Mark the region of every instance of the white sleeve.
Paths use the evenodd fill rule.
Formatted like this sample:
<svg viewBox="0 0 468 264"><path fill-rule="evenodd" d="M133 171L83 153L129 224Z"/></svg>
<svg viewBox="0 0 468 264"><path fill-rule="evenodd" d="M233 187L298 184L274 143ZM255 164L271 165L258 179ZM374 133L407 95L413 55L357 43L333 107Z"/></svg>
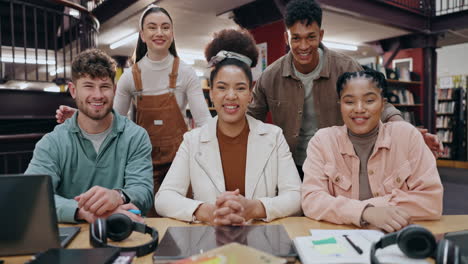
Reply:
<svg viewBox="0 0 468 264"><path fill-rule="evenodd" d="M114 100L114 107L115 111L122 115L127 116L132 98L132 92L135 90L133 78L131 69L126 69L119 80L117 84L116 94Z"/></svg>
<svg viewBox="0 0 468 264"><path fill-rule="evenodd" d="M195 122L196 127L200 127L205 124L212 118L210 113L201 87L201 83L198 77L194 71L189 65L185 70L186 76L186 94L190 110Z"/></svg>

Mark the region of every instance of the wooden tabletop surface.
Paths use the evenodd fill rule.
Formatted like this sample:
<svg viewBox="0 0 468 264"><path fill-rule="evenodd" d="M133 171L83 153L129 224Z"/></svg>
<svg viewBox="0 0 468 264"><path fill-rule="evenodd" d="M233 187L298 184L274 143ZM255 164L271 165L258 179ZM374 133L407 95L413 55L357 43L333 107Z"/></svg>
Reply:
<svg viewBox="0 0 468 264"><path fill-rule="evenodd" d="M289 217L269 222L271 223L257 222L253 224L282 224L292 239L298 236L309 236L309 229L354 229L354 226L338 225L312 220L305 217ZM442 217L439 221L417 221L416 224L419 224L427 228L434 233L441 233L468 229L468 215L447 215ZM192 225L185 222L167 218L146 218L145 220L147 225L154 227L158 230L160 239L162 238L167 228L173 226L188 226ZM89 241L89 225L80 223L81 231L70 244L68 248L91 248ZM124 241L112 244L124 246L135 246L151 240L150 236L135 232L131 236ZM31 256L18 256L14 257L0 257L7 264L22 264L32 259ZM152 263L152 253L136 259L132 262L136 264L147 263ZM69 225L60 225L64 227Z"/></svg>

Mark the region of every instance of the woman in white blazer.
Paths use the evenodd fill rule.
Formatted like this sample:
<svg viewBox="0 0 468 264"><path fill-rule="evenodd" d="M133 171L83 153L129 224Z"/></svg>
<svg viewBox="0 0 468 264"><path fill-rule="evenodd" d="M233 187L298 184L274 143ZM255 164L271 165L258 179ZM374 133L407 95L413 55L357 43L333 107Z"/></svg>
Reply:
<svg viewBox="0 0 468 264"><path fill-rule="evenodd" d="M267 221L282 217L300 214L300 178L281 129L276 126L264 123L246 115L247 107L252 98L252 74L250 68L255 66L258 54L253 38L247 31L233 30L224 30L219 32L205 50L205 54L212 69L210 80L212 85L210 95L218 115L203 126L186 133L172 165L155 198L155 209L159 215L186 221L200 221L218 225L243 224L252 219L259 219ZM246 184L242 195L238 189L226 189L230 171L225 169L239 166L246 169L235 177L245 177L241 182ZM225 154L230 151L222 143L225 137L233 138L237 137L241 138L245 132L245 140L233 149L245 145L244 152L235 153ZM186 197L190 185L193 192L193 200Z"/></svg>

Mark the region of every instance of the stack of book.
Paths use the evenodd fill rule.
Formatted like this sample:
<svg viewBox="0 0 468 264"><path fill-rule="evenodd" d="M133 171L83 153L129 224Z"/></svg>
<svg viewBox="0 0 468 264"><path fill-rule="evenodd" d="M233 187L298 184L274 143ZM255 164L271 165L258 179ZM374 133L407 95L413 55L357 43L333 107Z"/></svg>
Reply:
<svg viewBox="0 0 468 264"><path fill-rule="evenodd" d="M437 135L442 142L445 143L452 143L453 137L453 132L448 130L439 130L438 132L437 130Z"/></svg>
<svg viewBox="0 0 468 264"><path fill-rule="evenodd" d="M414 125L418 125L416 124L415 113L411 111L400 111L403 118L405 120L410 123Z"/></svg>
<svg viewBox="0 0 468 264"><path fill-rule="evenodd" d="M444 88L442 89L438 89L437 92L437 98L440 100L449 100L453 99L453 89L451 88Z"/></svg>
<svg viewBox="0 0 468 264"><path fill-rule="evenodd" d="M452 125L453 121L451 117L447 116L438 116L436 120L436 128L439 129L448 129L452 128Z"/></svg>
<svg viewBox="0 0 468 264"><path fill-rule="evenodd" d="M455 109L455 102L453 101L449 102L442 102L438 103L437 108L436 110L438 114L453 114Z"/></svg>
<svg viewBox="0 0 468 264"><path fill-rule="evenodd" d="M413 93L406 89L391 89L390 92L398 97L398 104L412 105L415 104L414 96Z"/></svg>

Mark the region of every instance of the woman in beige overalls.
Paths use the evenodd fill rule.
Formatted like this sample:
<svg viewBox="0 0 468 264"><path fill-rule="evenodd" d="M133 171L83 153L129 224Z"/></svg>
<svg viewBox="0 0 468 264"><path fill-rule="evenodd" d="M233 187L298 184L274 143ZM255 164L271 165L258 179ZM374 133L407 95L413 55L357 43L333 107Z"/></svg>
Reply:
<svg viewBox="0 0 468 264"><path fill-rule="evenodd" d="M130 71L125 71L117 83L117 90L113 108L122 115L127 115L132 101L135 107L135 122L146 129L150 137L153 147L152 155L154 171L154 193L158 190L168 170L182 140L182 136L187 130L185 119L185 110L188 103L196 125L200 126L206 123L211 117L201 87L200 82L193 69L178 59L174 41L172 19L165 9L151 4L142 14L139 23L140 33L135 55L135 63ZM62 122L76 110L61 106L57 113L57 122Z"/></svg>

